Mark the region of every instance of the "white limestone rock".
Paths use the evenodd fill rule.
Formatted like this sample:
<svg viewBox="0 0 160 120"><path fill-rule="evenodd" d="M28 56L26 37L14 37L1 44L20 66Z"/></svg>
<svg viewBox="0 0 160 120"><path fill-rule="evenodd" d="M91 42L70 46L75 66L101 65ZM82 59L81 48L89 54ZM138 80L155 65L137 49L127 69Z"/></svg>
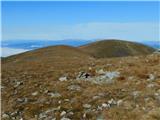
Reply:
<svg viewBox="0 0 160 120"><path fill-rule="evenodd" d="M60 76L59 81L64 82L62 81L67 81L67 77L65 76L62 77L61 78Z"/></svg>

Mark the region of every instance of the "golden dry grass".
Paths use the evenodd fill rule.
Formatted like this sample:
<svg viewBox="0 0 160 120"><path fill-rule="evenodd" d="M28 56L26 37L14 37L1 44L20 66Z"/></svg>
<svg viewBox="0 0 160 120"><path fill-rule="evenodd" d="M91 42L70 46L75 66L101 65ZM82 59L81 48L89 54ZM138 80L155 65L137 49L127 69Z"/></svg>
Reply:
<svg viewBox="0 0 160 120"><path fill-rule="evenodd" d="M61 106L59 110L54 111L54 117L58 120L63 117L60 116L63 110L67 112L66 118L67 117L74 120L84 119L87 120L94 120L99 117L104 119L113 120L159 120L159 115L160 101L155 95L160 89L160 55L156 54L147 55L142 56L128 57L96 59L92 58L86 54L77 50L63 46L64 52L60 49L55 49L56 51L52 52L49 48L45 51L49 51L47 55L42 52L38 50L32 53L27 53L20 55L7 58L2 61L2 86L4 87L2 90L2 113L12 113L15 111L21 111L23 118L27 120L34 119L38 119L36 115L38 115L43 112ZM91 72L93 76L97 76L95 71L99 69L104 69L104 71L120 71L120 76L116 80L115 84L104 84L100 85L94 84L90 82L84 81L80 81L74 80L80 71ZM98 106L100 106L108 101L112 98L117 101L119 100L123 100L123 104L120 106L116 105L108 109L97 110ZM58 92L61 96L54 98L50 97L45 91L47 90L50 92ZM62 82L57 79L65 74L68 76L68 80ZM80 90L69 90L68 87L72 85L76 85L80 87ZM17 102L17 98L26 98L29 100L25 103ZM155 81L146 81L152 73L155 77ZM88 112L83 106L85 104L89 104L92 106ZM15 88L16 81L20 81L24 83ZM140 92L136 98L131 94L135 91ZM32 93L36 92L38 90L38 94L36 96L32 96ZM150 84L154 84L154 87L146 87ZM93 70L88 70L90 66ZM68 113L73 111L73 115ZM85 119L83 117L86 112ZM94 96L100 96L97 98Z"/></svg>

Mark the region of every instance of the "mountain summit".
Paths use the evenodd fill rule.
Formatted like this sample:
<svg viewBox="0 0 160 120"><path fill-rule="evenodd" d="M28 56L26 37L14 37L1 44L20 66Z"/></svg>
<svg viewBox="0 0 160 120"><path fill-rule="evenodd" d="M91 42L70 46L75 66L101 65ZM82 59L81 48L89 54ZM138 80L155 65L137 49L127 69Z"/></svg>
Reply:
<svg viewBox="0 0 160 120"><path fill-rule="evenodd" d="M81 50L90 54L96 58L100 58L113 57L122 57L127 56L144 55L149 54L155 51L155 49L145 45L139 43L126 41L122 40L108 39L110 40L105 40L99 41L82 46L79 47Z"/></svg>

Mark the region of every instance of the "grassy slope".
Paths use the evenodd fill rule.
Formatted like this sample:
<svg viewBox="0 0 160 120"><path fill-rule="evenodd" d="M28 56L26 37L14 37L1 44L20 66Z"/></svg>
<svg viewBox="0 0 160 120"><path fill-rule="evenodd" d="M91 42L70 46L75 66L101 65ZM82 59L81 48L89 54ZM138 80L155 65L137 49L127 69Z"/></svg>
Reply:
<svg viewBox="0 0 160 120"><path fill-rule="evenodd" d="M154 50L153 48L137 43L130 42L126 41L118 40L102 40L104 41L99 41L86 45L80 47L80 49L86 52L91 54L92 55L97 58L114 57L132 56L135 55L145 55L153 52Z"/></svg>
<svg viewBox="0 0 160 120"><path fill-rule="evenodd" d="M30 119L41 112L53 108L57 107L59 105L58 101L61 100L61 110L55 113L57 118L59 118L59 114L64 110L70 110L74 112L74 114L71 118L76 120L81 119L85 111L82 106L83 104L88 103L97 108L98 105L100 105L110 99L113 98L117 100L122 99L126 102L128 102L127 105L134 105L128 110L125 106L119 107L115 107L108 110L100 111L100 113L88 113L87 119L95 119L98 114L102 114L112 120L139 120L144 115L149 114L141 109L145 106L148 109L156 108L160 105L155 98L151 99L154 94L160 87L159 80L160 76L158 76L160 72L159 65L159 56L153 55L142 57L134 57L102 59L95 60L87 54L73 47L63 46L56 46L54 47L50 47L44 48L29 52L9 57L2 60L2 85L4 88L2 91L2 112L6 111L13 112L17 110L23 111L24 118ZM98 69L102 68L107 71L119 71L124 79L118 79L116 83L112 85L96 85L88 83L83 81L79 82L74 79L79 71L88 71L89 66L94 69ZM152 82L157 85L153 88L149 89L146 87L149 83L146 80L146 76L152 73L157 76L157 81ZM56 91L60 93L62 97L54 99L44 93L46 89L50 91ZM74 84L79 85L83 89L79 92L74 92L68 91L67 87ZM131 95L131 93L136 90L141 91L141 96L135 102ZM26 104L19 104L15 101L19 98L23 98L25 97L31 100ZM64 74L68 74L69 78L71 78L69 81L61 82L57 79ZM99 93L107 94L106 96L94 101L92 98ZM15 89L13 85L17 84L13 81L21 81L24 83ZM149 97L151 102L154 103L149 107L149 103L145 103L143 99ZM40 92L37 96L33 96L30 94L36 91ZM64 99L68 99L73 102L64 103ZM122 88L127 90L125 92L121 92ZM137 104L141 106L138 108L134 107ZM129 77L133 77L133 80L129 80ZM18 93L14 94L16 90ZM112 66L108 66L109 63Z"/></svg>

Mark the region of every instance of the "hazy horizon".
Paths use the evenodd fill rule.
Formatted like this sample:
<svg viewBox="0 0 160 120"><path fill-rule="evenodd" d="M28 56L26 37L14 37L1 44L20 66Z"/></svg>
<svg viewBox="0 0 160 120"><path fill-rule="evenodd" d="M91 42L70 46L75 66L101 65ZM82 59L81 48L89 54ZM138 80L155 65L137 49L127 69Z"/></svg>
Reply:
<svg viewBox="0 0 160 120"><path fill-rule="evenodd" d="M2 1L2 37L1 42L2 56L7 56L38 48L44 47L50 45L55 45L62 44L76 46L85 44L96 40L111 39L118 39L145 43L150 41L158 43L159 41L159 19L158 15L159 9L159 1L143 1L139 2L131 1L105 1L101 2L97 1L91 2L82 1L76 2L72 1L68 2L64 1L22 1ZM158 47L157 45L149 43L149 45Z"/></svg>
<svg viewBox="0 0 160 120"><path fill-rule="evenodd" d="M131 40L140 41L145 41L149 40L158 41L159 39L159 19L158 15L159 3L158 1L148 2L145 1L141 2L127 2L129 1L117 2L106 1L100 2L97 1L93 2L58 2L51 1L45 2L46 1L37 2L39 1L31 2L22 2L14 1L16 2L2 1L2 40L25 39L36 40L40 39L49 40L74 39L108 39L112 38L117 39Z"/></svg>

